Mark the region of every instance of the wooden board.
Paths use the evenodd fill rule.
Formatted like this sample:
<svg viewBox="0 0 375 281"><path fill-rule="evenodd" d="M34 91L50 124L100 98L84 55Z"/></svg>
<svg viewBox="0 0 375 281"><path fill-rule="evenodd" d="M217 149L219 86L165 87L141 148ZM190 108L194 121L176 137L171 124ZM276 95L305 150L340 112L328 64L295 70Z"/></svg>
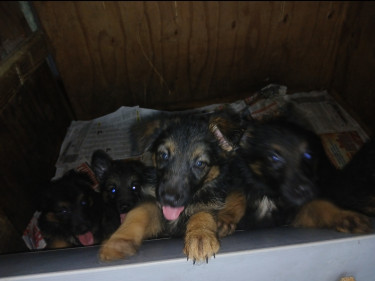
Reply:
<svg viewBox="0 0 375 281"><path fill-rule="evenodd" d="M272 82L284 84L291 88L316 89L327 88L331 81L342 28L351 2L273 1L269 2L237 1L192 1L119 2L115 1L95 2L75 2L33 1L34 6L47 37L67 92L78 119L90 119L114 111L121 105L149 107L163 107L205 100L230 97L234 94L251 91Z"/></svg>
<svg viewBox="0 0 375 281"><path fill-rule="evenodd" d="M48 53L42 35L38 33L28 39L22 46L0 65L0 172L0 210L8 222L12 224L12 231L8 231L9 227L0 229L2 238L9 242L7 251L16 250L12 248L14 244L12 239L20 239L24 230L36 208L36 199L42 184L51 179L55 172L55 165L61 144L73 116L64 96L58 87L45 59ZM13 236L15 230L18 235Z"/></svg>

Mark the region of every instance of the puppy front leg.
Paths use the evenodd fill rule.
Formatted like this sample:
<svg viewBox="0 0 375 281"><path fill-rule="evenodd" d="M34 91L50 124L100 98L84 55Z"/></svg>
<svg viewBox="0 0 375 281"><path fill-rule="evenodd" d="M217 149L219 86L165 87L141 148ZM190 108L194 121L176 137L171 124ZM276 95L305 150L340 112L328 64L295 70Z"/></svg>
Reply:
<svg viewBox="0 0 375 281"><path fill-rule="evenodd" d="M366 233L371 232L372 228L371 222L368 217L356 212L339 208L331 202L326 200L319 200L317 199L305 204L299 211L292 224L295 227L318 228L327 228L334 229L340 232L351 233Z"/></svg>
<svg viewBox="0 0 375 281"><path fill-rule="evenodd" d="M224 208L219 211L218 216L218 231L219 237L224 237L229 235L233 233L236 228L238 223L244 215L246 210L246 196L242 192L238 191L234 191L229 194L226 198Z"/></svg>
<svg viewBox="0 0 375 281"><path fill-rule="evenodd" d="M117 260L118 259L129 257L135 254L142 243L143 240L158 235L162 230L162 223L160 207L154 202L145 202L140 205L129 212L124 222L111 236L101 247L99 254L100 259L103 261Z"/></svg>
<svg viewBox="0 0 375 281"><path fill-rule="evenodd" d="M189 222L188 220L185 236L185 243L184 252L188 259L192 259L194 263L197 261L205 261L207 262L210 257L215 255L219 251L220 245L218 238L217 227L217 223L215 219L212 214L205 212L199 212L190 217Z"/></svg>

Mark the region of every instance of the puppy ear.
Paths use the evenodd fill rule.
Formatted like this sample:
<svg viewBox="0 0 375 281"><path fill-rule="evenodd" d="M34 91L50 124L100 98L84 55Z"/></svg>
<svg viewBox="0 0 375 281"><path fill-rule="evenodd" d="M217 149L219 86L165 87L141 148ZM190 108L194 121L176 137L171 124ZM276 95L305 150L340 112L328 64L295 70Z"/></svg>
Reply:
<svg viewBox="0 0 375 281"><path fill-rule="evenodd" d="M210 132L214 135L221 149L227 152L230 152L236 150L239 141L243 133L242 122L239 116L229 112L220 112L222 113L212 115L209 120L209 128Z"/></svg>
<svg viewBox="0 0 375 281"><path fill-rule="evenodd" d="M97 178L101 184L104 180L104 177L107 171L111 168L112 164L112 159L105 151L101 150L97 150L93 152L91 163L91 167L94 173Z"/></svg>

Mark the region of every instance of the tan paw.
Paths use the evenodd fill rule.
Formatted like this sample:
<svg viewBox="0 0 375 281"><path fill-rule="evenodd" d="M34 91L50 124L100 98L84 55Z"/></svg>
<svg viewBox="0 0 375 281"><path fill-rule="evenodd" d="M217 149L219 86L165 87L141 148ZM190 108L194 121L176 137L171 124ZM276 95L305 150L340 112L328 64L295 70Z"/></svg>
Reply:
<svg viewBox="0 0 375 281"><path fill-rule="evenodd" d="M193 260L193 263L198 262L204 261L208 262L208 259L215 255L219 251L220 243L217 237L216 233L206 229L198 230L187 232L185 238L185 243L184 252L188 259Z"/></svg>
<svg viewBox="0 0 375 281"><path fill-rule="evenodd" d="M236 229L237 225L234 223L229 222L231 221L227 221L223 218L220 218L217 224L218 228L218 234L220 238L225 237L229 235L233 234Z"/></svg>
<svg viewBox="0 0 375 281"><path fill-rule="evenodd" d="M100 260L105 261L111 261L121 259L132 256L136 253L138 248L134 242L130 240L126 240L118 238L113 238L115 239L110 239L103 244L99 252L99 256Z"/></svg>
<svg viewBox="0 0 375 281"><path fill-rule="evenodd" d="M351 211L341 211L337 216L334 223L336 224L332 226L338 231L348 233L370 233L372 230L372 224L370 220L367 216Z"/></svg>

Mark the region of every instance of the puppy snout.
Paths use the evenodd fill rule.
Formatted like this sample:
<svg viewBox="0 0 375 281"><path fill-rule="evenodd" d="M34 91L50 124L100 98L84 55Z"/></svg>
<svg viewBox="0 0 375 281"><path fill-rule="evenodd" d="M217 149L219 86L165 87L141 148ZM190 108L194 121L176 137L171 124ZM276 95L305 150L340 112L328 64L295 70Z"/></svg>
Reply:
<svg viewBox="0 0 375 281"><path fill-rule="evenodd" d="M295 187L294 192L296 195L298 197L305 201L312 199L315 195L314 188L311 184L305 183L303 184L299 184Z"/></svg>
<svg viewBox="0 0 375 281"><path fill-rule="evenodd" d="M302 196L305 195L309 195L307 194L311 193L311 187L308 185L304 184L300 184L296 186L295 191L298 194Z"/></svg>
<svg viewBox="0 0 375 281"><path fill-rule="evenodd" d="M131 210L133 206L131 205L133 204L122 204L119 209L120 213L125 213Z"/></svg>
<svg viewBox="0 0 375 281"><path fill-rule="evenodd" d="M170 191L162 191L160 195L161 195L161 200L164 206L165 205L172 206L172 207L177 206L179 206L179 202L181 198L181 195L177 193Z"/></svg>

